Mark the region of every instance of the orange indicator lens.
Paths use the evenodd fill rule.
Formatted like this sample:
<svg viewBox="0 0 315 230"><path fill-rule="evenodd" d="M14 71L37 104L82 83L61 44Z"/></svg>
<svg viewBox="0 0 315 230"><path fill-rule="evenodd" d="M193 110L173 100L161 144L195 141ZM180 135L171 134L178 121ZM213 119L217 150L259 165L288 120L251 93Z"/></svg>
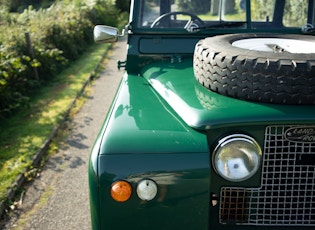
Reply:
<svg viewBox="0 0 315 230"><path fill-rule="evenodd" d="M116 182L112 184L111 189L111 195L114 200L118 202L124 202L128 200L130 198L132 191L131 185L128 182L124 181L116 181Z"/></svg>

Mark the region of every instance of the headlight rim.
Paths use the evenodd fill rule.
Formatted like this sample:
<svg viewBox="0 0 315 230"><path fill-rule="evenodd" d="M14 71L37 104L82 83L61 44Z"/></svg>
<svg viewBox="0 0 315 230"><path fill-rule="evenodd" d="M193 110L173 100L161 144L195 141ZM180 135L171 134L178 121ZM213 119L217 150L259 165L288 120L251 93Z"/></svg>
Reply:
<svg viewBox="0 0 315 230"><path fill-rule="evenodd" d="M246 134L236 133L232 134L230 134L219 139L215 147L212 152L212 166L217 175L226 180L230 182L242 182L247 180L253 177L258 171L261 166L262 156L262 149L258 142L253 137ZM242 178L232 178L227 176L220 172L219 168L218 170L218 165L216 160L218 155L219 155L218 150L224 146L234 141L244 141L251 144L256 147L258 151L257 152L256 156L258 157L257 162L253 170L246 176Z"/></svg>

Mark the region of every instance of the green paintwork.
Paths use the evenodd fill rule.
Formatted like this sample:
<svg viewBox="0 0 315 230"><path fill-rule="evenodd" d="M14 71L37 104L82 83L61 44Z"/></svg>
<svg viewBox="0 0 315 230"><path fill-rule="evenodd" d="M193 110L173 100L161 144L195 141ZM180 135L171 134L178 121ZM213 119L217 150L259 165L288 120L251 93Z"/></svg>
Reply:
<svg viewBox="0 0 315 230"><path fill-rule="evenodd" d="M207 229L208 224L209 202L209 155L206 153L171 153L167 154L143 154L129 155L131 154L119 155L101 156L99 160L101 164L100 173L100 179L101 183L99 189L101 196L100 203L100 216L105 217L100 219L102 228L106 229L114 226L118 229L130 228L135 229ZM116 179L124 179L128 181L132 184L134 193L132 195L131 199L126 202L122 203L115 202L109 195L110 184ZM152 178L158 185L159 192L155 199L149 202L143 201L138 198L136 192L136 183L145 178Z"/></svg>
<svg viewBox="0 0 315 230"><path fill-rule="evenodd" d="M315 124L315 106L290 106L265 104L239 100L217 94L206 89L195 80L192 62L194 47L197 41L205 37L229 33L267 32L276 33L301 33L300 28L256 28L248 13L245 28L218 28L191 33L181 28L151 28L138 25L141 1L135 0L131 2L133 11L130 18L128 40L128 50L126 60L126 71L118 90L91 152L88 170L92 229L208 229L246 230L259 229L273 230L284 229L312 229L312 227L278 227L267 226L263 227L251 226L223 225L218 223L219 205L212 206L211 194L219 194L221 186L246 187L260 187L261 171L245 182L228 182L217 175L212 166L212 152L219 140L226 135L238 133L249 135L257 141L262 149L264 148L264 134L266 126L273 124ZM130 199L124 203L115 202L110 196L110 187L115 180L127 180L132 186L133 192ZM150 178L158 185L158 195L151 201L142 201L137 195L136 188L139 181ZM250 1L246 0L246 8L249 12ZM162 0L165 6L173 0ZM280 7L284 1L276 1ZM278 16L283 14L278 11Z"/></svg>
<svg viewBox="0 0 315 230"><path fill-rule="evenodd" d="M90 168L90 189L93 199L91 208L93 220L93 224L105 228L114 226L118 229L126 228L131 225L135 229L175 229L180 226L185 229L206 229L210 225L217 225L217 218L209 224L208 212L212 212L214 217L218 212L216 207L210 208L209 194L213 192L218 193L222 184L227 183L213 172L210 166L211 158L209 151L214 146L208 146L208 143L215 143L219 137L233 131L237 130L242 133L248 133L257 139L262 146L262 138L265 125L270 124L272 117L278 117L277 124L289 114L278 113L275 105L273 109L266 105L242 101L209 93L197 83L192 74L191 60L182 60L181 63L160 62L145 68L142 72L144 77L125 74L109 114L91 155ZM132 184L134 191L131 199L125 203L118 203L112 200L109 194L110 186L117 179L127 180ZM151 202L141 201L136 194L136 183L145 178L150 178L157 182L160 191L157 197ZM197 131L185 123L185 114L192 113L195 121L205 119L211 121L211 127L208 122L204 126L212 129ZM215 115L211 102L219 108L230 106L235 107L235 114L224 114L225 118ZM259 121L252 115L257 113L250 112L254 107L271 118ZM306 105L303 120L311 121L313 107ZM259 186L259 176L258 175L245 183ZM292 109L290 119L295 120L298 113ZM186 111L178 116L176 112L176 106ZM222 121L227 117L231 120L228 124ZM218 183L211 184L211 180ZM121 221L121 215L125 218Z"/></svg>
<svg viewBox="0 0 315 230"><path fill-rule="evenodd" d="M131 225L135 229L159 229L163 228L174 229L179 226L191 228L205 229L208 225L208 202L203 202L209 199L209 153L206 134L193 129L185 124L163 100L157 95L144 78L132 75L126 75L123 79L112 108L91 154L89 175L91 199L92 221L95 230L100 226L105 229L113 226L118 229L126 228ZM134 192L131 199L125 203L118 203L112 200L109 194L110 186L115 180L120 179L126 180L133 184L134 191L137 182L144 178L150 178L157 182L160 191L157 197L151 203L141 201ZM173 215L179 207L182 211L180 215ZM168 226L160 220L168 221ZM183 221L183 215L187 216ZM160 218L155 218L158 214Z"/></svg>
<svg viewBox="0 0 315 230"><path fill-rule="evenodd" d="M185 60L179 63L172 64L165 62L159 62L147 66L143 72L143 76L150 82L153 87L189 126L199 130L205 130L215 128L222 128L230 126L245 126L251 124L259 125L262 124L286 124L310 123L314 122L315 106L290 106L256 103L242 100L234 99L211 92L200 85L195 79L193 74L192 59Z"/></svg>
<svg viewBox="0 0 315 230"><path fill-rule="evenodd" d="M126 75L123 80L112 110L111 115L106 123L106 129L103 135L103 140L99 154L112 154L135 153L145 153L182 152L184 148L186 152L203 152L207 147L205 135L194 130L186 125L172 110L150 87L146 80L138 76L130 75Z"/></svg>

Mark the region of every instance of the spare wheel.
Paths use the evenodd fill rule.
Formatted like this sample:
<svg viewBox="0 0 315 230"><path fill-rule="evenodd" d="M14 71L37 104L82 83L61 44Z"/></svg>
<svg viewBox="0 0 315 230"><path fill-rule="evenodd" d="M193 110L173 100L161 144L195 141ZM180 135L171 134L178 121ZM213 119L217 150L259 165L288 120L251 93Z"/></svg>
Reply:
<svg viewBox="0 0 315 230"><path fill-rule="evenodd" d="M211 37L201 40L196 44L194 55L194 73L197 80L205 87L220 94L244 100L256 101L265 103L288 104L302 104L306 105L315 104L315 38L312 36L301 35L267 34L230 34Z"/></svg>

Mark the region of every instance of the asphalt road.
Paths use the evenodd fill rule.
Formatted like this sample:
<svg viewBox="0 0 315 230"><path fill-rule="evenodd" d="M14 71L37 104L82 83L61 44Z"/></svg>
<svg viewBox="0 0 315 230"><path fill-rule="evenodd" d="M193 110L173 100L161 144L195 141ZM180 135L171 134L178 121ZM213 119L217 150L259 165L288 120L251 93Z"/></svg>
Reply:
<svg viewBox="0 0 315 230"><path fill-rule="evenodd" d="M50 229L59 230L81 229L79 230L91 229L88 188L88 179L87 168L90 151L110 106L118 85L123 74L123 70L117 71L117 60L124 61L126 54L126 43L123 41L116 43L109 55L109 60L105 70L92 86L93 93L81 109L75 116L71 122L70 129L70 134L60 150L48 159L43 170L38 178L29 187L23 195L21 200L21 204L17 210L11 214L10 220L4 227L4 229L43 230L48 230Z"/></svg>

